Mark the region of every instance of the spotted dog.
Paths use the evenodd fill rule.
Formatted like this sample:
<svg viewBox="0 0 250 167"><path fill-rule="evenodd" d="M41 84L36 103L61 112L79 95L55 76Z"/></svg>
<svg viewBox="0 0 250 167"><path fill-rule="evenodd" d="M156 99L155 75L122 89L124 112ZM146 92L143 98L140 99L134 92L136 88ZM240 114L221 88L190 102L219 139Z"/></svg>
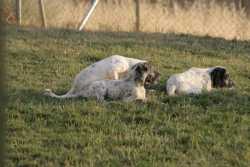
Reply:
<svg viewBox="0 0 250 167"><path fill-rule="evenodd" d="M146 78L149 74L151 69L151 66L146 62L142 63L138 63L133 66L129 72L126 78L117 80L105 80L95 81L91 83L90 84L74 94L70 96L78 97L93 98L99 101L104 101L106 98L114 100L120 100L127 101L140 100L144 101L146 98L146 92L144 86ZM47 91L46 95L57 98L64 98L61 96L59 96L55 94L50 91Z"/></svg>
<svg viewBox="0 0 250 167"><path fill-rule="evenodd" d="M166 86L166 90L167 94L171 96L181 94L198 94L202 93L203 90L208 91L210 91L215 88L233 88L234 84L232 80L230 79L229 74L226 69L226 68L222 67L200 68L196 68L194 67L182 73L176 74L171 76L167 81Z"/></svg>
<svg viewBox="0 0 250 167"><path fill-rule="evenodd" d="M142 63L147 61L131 58L130 58L118 55L113 55L97 62L89 66L84 69L78 74L76 76L73 82L71 89L65 94L60 96L60 98L71 98L75 97L77 93L93 82L95 81L102 80L116 80L124 78L127 76L128 72L131 68L133 66L138 63ZM145 85L149 85L157 83L159 79L160 74L152 68L147 78L146 77ZM49 94L47 93L52 91L50 89L46 89L44 94Z"/></svg>

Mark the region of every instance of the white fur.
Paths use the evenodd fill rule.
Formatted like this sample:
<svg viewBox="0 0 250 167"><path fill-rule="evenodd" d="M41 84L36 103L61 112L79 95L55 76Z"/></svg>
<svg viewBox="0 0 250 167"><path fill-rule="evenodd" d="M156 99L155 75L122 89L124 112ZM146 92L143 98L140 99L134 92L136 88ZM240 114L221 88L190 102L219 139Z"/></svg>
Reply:
<svg viewBox="0 0 250 167"><path fill-rule="evenodd" d="M125 101L142 100L143 102L146 98L146 92L144 87L144 83L146 78L149 73L149 71L143 72L143 74L141 74L140 81L135 80L138 76L138 74L134 67L129 72L128 76L126 78L118 80L105 80L95 81L87 85L79 91L74 94L73 93L73 97L78 97L93 98L98 100L99 101L104 101L105 98L109 98L115 100L119 99ZM50 90L46 90L45 95L52 97L59 98L65 98L65 96L59 96L55 94ZM142 63L137 63L140 64Z"/></svg>
<svg viewBox="0 0 250 167"><path fill-rule="evenodd" d="M87 67L78 73L75 78L72 85L71 89L64 95L59 96L55 94L54 93L53 97L62 98L70 98L77 97L78 92L87 87L87 86L95 81L106 80L116 80L121 79L127 76L127 73L133 65L134 65L141 62L145 62L147 61L131 58L130 58L118 55L113 55L97 62ZM49 89L46 89L45 92L53 92Z"/></svg>
<svg viewBox="0 0 250 167"><path fill-rule="evenodd" d="M207 91L211 91L212 89L212 84L211 80L210 73L215 67L207 68L196 68L194 67L182 73L172 75L167 81L166 86L166 90L168 95L171 96L182 94L198 94L202 93L203 90Z"/></svg>

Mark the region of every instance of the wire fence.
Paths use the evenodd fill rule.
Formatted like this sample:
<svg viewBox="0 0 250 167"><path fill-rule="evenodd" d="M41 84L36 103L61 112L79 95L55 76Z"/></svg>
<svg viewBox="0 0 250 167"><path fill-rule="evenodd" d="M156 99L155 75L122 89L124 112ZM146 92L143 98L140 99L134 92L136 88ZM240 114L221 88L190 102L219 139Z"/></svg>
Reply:
<svg viewBox="0 0 250 167"><path fill-rule="evenodd" d="M86 23L84 29L94 31L123 31L130 32L139 31L143 32L180 33L205 36L220 37L227 39L250 40L250 0L185 0L100 0L89 19ZM63 28L78 29L93 3L93 0L22 0L4 0L4 16L9 24L20 24L24 26L30 26L52 28Z"/></svg>

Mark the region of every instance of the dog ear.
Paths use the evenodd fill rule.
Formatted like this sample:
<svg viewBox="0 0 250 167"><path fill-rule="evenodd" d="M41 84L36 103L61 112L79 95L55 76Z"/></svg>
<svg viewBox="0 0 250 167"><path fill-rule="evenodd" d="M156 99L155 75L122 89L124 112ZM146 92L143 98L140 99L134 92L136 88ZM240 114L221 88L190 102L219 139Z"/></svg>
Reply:
<svg viewBox="0 0 250 167"><path fill-rule="evenodd" d="M142 70L144 71L148 71L152 68L151 67L150 63L146 62L142 64Z"/></svg>
<svg viewBox="0 0 250 167"><path fill-rule="evenodd" d="M134 64L131 68L132 70L136 68L138 64Z"/></svg>
<svg viewBox="0 0 250 167"><path fill-rule="evenodd" d="M159 79L161 75L158 71L154 71L155 77L155 79Z"/></svg>
<svg viewBox="0 0 250 167"><path fill-rule="evenodd" d="M135 68L135 78L134 78L136 82L139 82L137 83L142 82L142 77L143 73L142 70L141 63L138 63Z"/></svg>
<svg viewBox="0 0 250 167"><path fill-rule="evenodd" d="M217 88L226 86L225 85L225 80L227 75L226 71L227 72L225 68L219 67L215 67L217 68L214 68L210 74L212 83L212 87Z"/></svg>
<svg viewBox="0 0 250 167"><path fill-rule="evenodd" d="M147 63L137 63L136 67L135 68L135 80L136 82L144 84L145 80L143 78L144 74L146 73L144 72L149 72L150 70L150 65Z"/></svg>
<svg viewBox="0 0 250 167"><path fill-rule="evenodd" d="M141 73L142 72L142 68L141 65L142 67L141 63L137 63L135 69L136 72Z"/></svg>
<svg viewBox="0 0 250 167"><path fill-rule="evenodd" d="M150 70L150 64L146 63L138 63L136 69L135 69L138 73L142 73Z"/></svg>

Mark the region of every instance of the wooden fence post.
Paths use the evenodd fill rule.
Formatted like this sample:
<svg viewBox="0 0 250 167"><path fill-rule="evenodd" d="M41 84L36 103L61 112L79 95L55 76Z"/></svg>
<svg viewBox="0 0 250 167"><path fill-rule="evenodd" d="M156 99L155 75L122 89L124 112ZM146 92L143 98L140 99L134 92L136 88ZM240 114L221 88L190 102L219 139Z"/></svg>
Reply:
<svg viewBox="0 0 250 167"><path fill-rule="evenodd" d="M134 0L135 2L135 12L136 18L135 27L135 31L140 31L140 4L139 0Z"/></svg>
<svg viewBox="0 0 250 167"><path fill-rule="evenodd" d="M47 23L45 11L44 5L44 1L42 0L40 0L40 10L42 18L42 20L44 28L47 28Z"/></svg>
<svg viewBox="0 0 250 167"><path fill-rule="evenodd" d="M18 23L20 26L22 23L22 0L16 0L16 11Z"/></svg>
<svg viewBox="0 0 250 167"><path fill-rule="evenodd" d="M91 15L95 9L99 1L100 0L92 0L92 4L89 10L90 11L88 11L86 16L84 16L78 29L80 32L82 30L89 19Z"/></svg>

